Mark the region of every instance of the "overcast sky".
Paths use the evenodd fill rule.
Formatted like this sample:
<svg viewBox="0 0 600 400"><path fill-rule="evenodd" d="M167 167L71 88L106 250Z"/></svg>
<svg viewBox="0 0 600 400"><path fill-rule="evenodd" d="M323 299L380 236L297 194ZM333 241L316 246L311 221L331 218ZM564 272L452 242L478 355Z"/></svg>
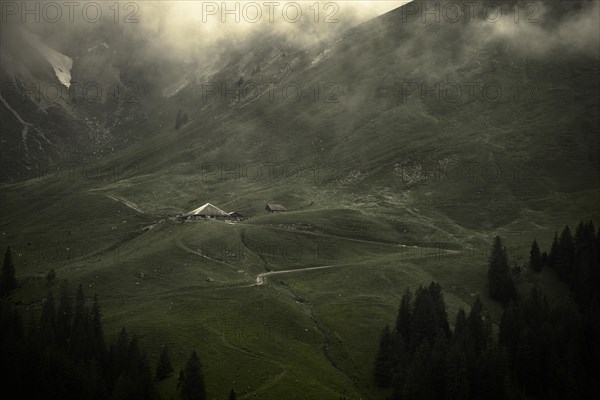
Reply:
<svg viewBox="0 0 600 400"><path fill-rule="evenodd" d="M409 1L386 0L376 1L320 1L317 8L313 1L277 1L272 7L265 1L246 1L226 2L226 6L222 8L222 2L190 1L175 1L157 4L143 3L140 7L140 18L146 25L161 25L162 32L174 42L186 47L189 38L210 42L239 33L245 33L259 29L267 25L269 29L280 32L307 33L314 37L323 35L325 37L337 33L389 11Z"/></svg>

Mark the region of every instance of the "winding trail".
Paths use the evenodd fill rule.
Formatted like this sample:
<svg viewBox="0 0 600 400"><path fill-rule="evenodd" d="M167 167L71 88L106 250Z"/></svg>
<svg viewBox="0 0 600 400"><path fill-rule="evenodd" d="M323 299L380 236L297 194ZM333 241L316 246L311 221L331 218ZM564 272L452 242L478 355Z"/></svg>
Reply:
<svg viewBox="0 0 600 400"><path fill-rule="evenodd" d="M287 270L271 271L258 274L256 278L256 282L253 286L260 286L265 283L268 276L282 274L302 272L314 270L326 269L338 267L354 265L355 264L334 264L336 265L331 265L312 267L303 268Z"/></svg>
<svg viewBox="0 0 600 400"><path fill-rule="evenodd" d="M268 389L273 386L285 376L288 371L288 367L281 362L270 358L257 352L249 350L233 344L229 341L225 335L213 328L209 328L209 330L220 337L222 342L225 347L238 352L255 359L276 364L281 370L281 372L265 383L254 390L240 395L238 396L240 400L251 396Z"/></svg>
<svg viewBox="0 0 600 400"><path fill-rule="evenodd" d="M177 245L182 249L189 253L191 253L199 256L211 261L232 267L237 270L239 267L234 264L229 263L225 261L211 257L205 254L200 251L192 249L187 246L180 241L178 239L177 244Z"/></svg>
<svg viewBox="0 0 600 400"><path fill-rule="evenodd" d="M269 276L305 272L310 271L363 265L358 263L346 263L344 264L336 264L312 267L301 268L263 272L256 275L255 284L241 285L235 285L219 286L215 288L224 289L229 288L250 287L261 286L265 284ZM177 245L182 249L188 252L204 258L211 261L231 267L238 271L239 266L219 259L213 258L199 251L190 248L180 241L177 241ZM411 247L423 249L423 247L413 246L406 246L401 244L397 244L378 242L372 242L376 243L396 246L402 248ZM435 253L426 255L421 254L414 257L439 257L441 254ZM444 249L445 254L459 253L457 250ZM325 237L330 235L321 235Z"/></svg>
<svg viewBox="0 0 600 400"><path fill-rule="evenodd" d="M107 194L106 195L106 196L118 202L122 203L128 207L140 213L144 214L144 211L140 209L137 205L129 201L119 197Z"/></svg>
<svg viewBox="0 0 600 400"><path fill-rule="evenodd" d="M246 399L255 398L258 394L275 386L287 375L291 366L282 361L271 358L261 353L232 342L219 331L209 327L210 331L219 336L223 346L252 358L274 364L280 371L274 371L272 376L260 382L256 388L247 388L248 392L240 393L239 399ZM344 263L311 267L262 272L257 274L252 283L252 276L247 277L248 281L234 284L209 287L190 286L185 288L186 291L205 290L222 290L241 289L246 290L251 287L265 286L270 276L338 268L346 268L356 266L364 266L364 263ZM355 383L351 375L338 366L330 351L332 331L318 316L310 303L304 303L310 309L310 316L315 325L324 337L324 341L321 346L324 356L331 366L341 373L353 384ZM174 241L179 248L186 252L232 269L239 272L240 266L205 254L199 250L194 249L182 242L181 238L174 238ZM348 240L394 246L400 250L407 247L426 249L432 248L413 246L406 246L401 244L380 242L356 239L342 238ZM142 212L136 206L122 199L107 195L114 200L122 202L137 211ZM440 253L423 254L419 252L413 257L439 257ZM443 249L444 254L459 253L455 250ZM172 291L160 293L161 297L172 296ZM152 298L156 298L157 294L151 294ZM335 237L330 235L317 234L317 235ZM290 289L286 288L292 295L294 294ZM402 261L409 261L406 257ZM177 290L181 293L182 287ZM135 298L139 300L140 296Z"/></svg>

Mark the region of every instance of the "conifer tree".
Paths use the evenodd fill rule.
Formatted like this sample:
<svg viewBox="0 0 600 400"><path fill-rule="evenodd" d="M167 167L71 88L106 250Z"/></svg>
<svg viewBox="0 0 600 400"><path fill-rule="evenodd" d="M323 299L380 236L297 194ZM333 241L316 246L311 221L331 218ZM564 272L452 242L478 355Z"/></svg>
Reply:
<svg viewBox="0 0 600 400"><path fill-rule="evenodd" d="M411 308L411 296L410 289L406 288L405 292L402 297L397 316L395 328L395 333L401 336L402 340L406 343L410 342Z"/></svg>
<svg viewBox="0 0 600 400"><path fill-rule="evenodd" d="M468 348L469 332L468 325L467 316L463 308L461 307L456 315L456 319L454 329L451 340L453 345L456 345L461 351L466 352Z"/></svg>
<svg viewBox="0 0 600 400"><path fill-rule="evenodd" d="M567 225L562 232L558 244L558 251L554 260L557 273L562 280L566 282L570 282L575 256L575 250L573 238L570 230Z"/></svg>
<svg viewBox="0 0 600 400"><path fill-rule="evenodd" d="M39 327L41 338L48 345L53 344L55 339L56 319L56 313L53 295L50 290L43 304L40 319Z"/></svg>
<svg viewBox="0 0 600 400"><path fill-rule="evenodd" d="M1 271L0 276L0 297L6 296L13 290L17 287L17 283L15 275L15 268L13 260L12 251L10 247L7 247L5 253Z"/></svg>
<svg viewBox="0 0 600 400"><path fill-rule="evenodd" d="M101 332L99 307L95 298L95 313L88 313L85 309L83 291L78 289L76 304L73 308L72 300L66 283L61 286L59 312L55 313L52 292L49 293L42 306L41 314L38 320L31 323L32 329L23 332L19 311L3 299L0 300L0 369L4 373L6 392L11 394L15 398L42 398L67 400L134 399L157 400L158 396L146 355L138 346L137 338L130 339L124 328L119 336L118 343L111 347L110 359L106 357L106 349L103 344L93 346L90 336L75 327L88 327L88 332ZM97 317L97 330L90 329L93 314ZM75 323L75 319L81 319L82 323ZM53 340L54 335L62 340Z"/></svg>
<svg viewBox="0 0 600 400"><path fill-rule="evenodd" d="M46 282L47 286L51 286L52 282L55 280L56 276L55 270L54 269L50 269L47 274L46 277Z"/></svg>
<svg viewBox="0 0 600 400"><path fill-rule="evenodd" d="M404 381L403 392L404 396L400 398L413 399L435 399L435 389L432 383L437 377L434 378L431 360L431 353L432 349L429 341L423 341L415 350L413 358L408 369L406 378Z"/></svg>
<svg viewBox="0 0 600 400"><path fill-rule="evenodd" d="M61 286L60 293L59 303L57 311L57 331L56 329L57 340L64 346L66 346L71 333L71 328L73 313L73 302L69 287L68 281L64 281Z"/></svg>
<svg viewBox="0 0 600 400"><path fill-rule="evenodd" d="M575 254L571 279L571 288L574 294L575 301L583 309L587 307L590 303L596 287L594 283L597 279L599 266L595 246L595 229L592 221L586 223L580 222L577 227L574 240Z"/></svg>
<svg viewBox="0 0 600 400"><path fill-rule="evenodd" d="M435 339L430 356L431 372L435 379L430 384L433 388L434 394L434 398L440 399L445 398L446 380L447 371L446 366L448 346L447 335L441 330Z"/></svg>
<svg viewBox="0 0 600 400"><path fill-rule="evenodd" d="M237 396L235 390L233 389L231 389L229 395L228 400L237 400Z"/></svg>
<svg viewBox="0 0 600 400"><path fill-rule="evenodd" d="M152 372L145 352L142 352L139 345L139 341L137 336L133 336L130 342L129 349L129 362L127 366L127 371L134 380L137 394L135 398L152 400L157 399L158 395L154 386Z"/></svg>
<svg viewBox="0 0 600 400"><path fill-rule="evenodd" d="M410 344L410 350L414 351L423 341L427 340L432 341L437 334L435 312L433 301L429 291L420 286L415 295L414 306L411 318L410 335L411 339Z"/></svg>
<svg viewBox="0 0 600 400"><path fill-rule="evenodd" d="M386 325L381 334L379 345L379 349L375 359L373 373L376 384L381 387L390 387L394 367L392 364L392 336L389 325Z"/></svg>
<svg viewBox="0 0 600 400"><path fill-rule="evenodd" d="M135 398L136 394L135 381L124 371L118 378L115 384L111 400L127 400Z"/></svg>
<svg viewBox="0 0 600 400"><path fill-rule="evenodd" d="M464 352L457 343L451 346L446 359L445 388L445 398L449 400L469 400L469 385L467 365L467 360Z"/></svg>
<svg viewBox="0 0 600 400"><path fill-rule="evenodd" d="M467 320L470 341L477 355L481 354L487 347L489 336L486 325L483 310L483 306L478 296L473 304Z"/></svg>
<svg viewBox="0 0 600 400"><path fill-rule="evenodd" d="M448 320L448 316L446 310L441 285L435 282L431 282L429 286L429 291L432 298L435 314L436 324L436 328L443 333L447 339L450 335L450 329ZM440 332L436 332L437 335Z"/></svg>
<svg viewBox="0 0 600 400"><path fill-rule="evenodd" d="M551 247L550 252L548 256L548 267L555 269L556 260L558 256L559 250L559 242L557 233L555 232Z"/></svg>
<svg viewBox="0 0 600 400"><path fill-rule="evenodd" d="M162 349L157 365L156 370L156 379L160 381L165 379L171 375L174 370L172 366L170 358L168 352L168 348L165 344Z"/></svg>
<svg viewBox="0 0 600 400"><path fill-rule="evenodd" d="M542 267L548 267L548 255L546 251L543 251L541 255L541 259Z"/></svg>
<svg viewBox="0 0 600 400"><path fill-rule="evenodd" d="M87 323L88 317L85 305L85 298L81 284L79 284L76 295L75 300L75 304L73 316L73 327L74 331L78 331L84 328L85 324Z"/></svg>
<svg viewBox="0 0 600 400"><path fill-rule="evenodd" d="M506 250L502 244L500 237L496 236L493 246L489 262L488 277L488 284L490 297L501 302L505 305L507 305L509 301L516 298L516 290L514 284L510 275L510 271L508 265Z"/></svg>
<svg viewBox="0 0 600 400"><path fill-rule="evenodd" d="M94 344L99 351L105 348L104 341L104 334L101 319L102 315L97 295L94 295L94 298L89 318L91 332L94 339Z"/></svg>
<svg viewBox="0 0 600 400"><path fill-rule="evenodd" d="M195 351L193 351L189 358L183 371L181 389L184 400L205 400L206 398L205 386L201 363Z"/></svg>
<svg viewBox="0 0 600 400"><path fill-rule="evenodd" d="M542 268L542 259L537 241L534 238L534 240L531 247L529 263L531 268L536 272L540 272Z"/></svg>

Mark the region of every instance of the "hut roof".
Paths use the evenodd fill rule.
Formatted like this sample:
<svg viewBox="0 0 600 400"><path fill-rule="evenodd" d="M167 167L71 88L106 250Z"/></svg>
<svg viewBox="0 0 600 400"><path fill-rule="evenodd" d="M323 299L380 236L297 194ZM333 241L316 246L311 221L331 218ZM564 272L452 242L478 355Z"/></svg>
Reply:
<svg viewBox="0 0 600 400"><path fill-rule="evenodd" d="M268 203L267 206L270 210L275 211L287 211L287 210L283 205L275 203Z"/></svg>
<svg viewBox="0 0 600 400"><path fill-rule="evenodd" d="M196 209L191 211L184 215L191 216L197 215L216 216L223 216L225 217L229 215L229 214L219 208L215 206L210 203L207 203L202 206Z"/></svg>

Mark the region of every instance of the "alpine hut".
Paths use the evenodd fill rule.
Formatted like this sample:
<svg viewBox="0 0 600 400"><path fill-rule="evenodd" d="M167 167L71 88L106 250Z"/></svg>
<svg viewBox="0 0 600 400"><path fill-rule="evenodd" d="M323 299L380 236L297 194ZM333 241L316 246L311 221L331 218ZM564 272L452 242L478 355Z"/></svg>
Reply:
<svg viewBox="0 0 600 400"><path fill-rule="evenodd" d="M273 213L286 212L287 210L283 205L274 203L268 203L266 206L265 210L270 213Z"/></svg>
<svg viewBox="0 0 600 400"><path fill-rule="evenodd" d="M231 220L236 221L240 221L244 220L244 216L238 212L237 211L233 211L233 212L228 213Z"/></svg>
<svg viewBox="0 0 600 400"><path fill-rule="evenodd" d="M215 206L210 203L207 203L202 206L183 215L182 214L182 219L188 220L211 219L226 220L230 219L230 215L226 212Z"/></svg>

